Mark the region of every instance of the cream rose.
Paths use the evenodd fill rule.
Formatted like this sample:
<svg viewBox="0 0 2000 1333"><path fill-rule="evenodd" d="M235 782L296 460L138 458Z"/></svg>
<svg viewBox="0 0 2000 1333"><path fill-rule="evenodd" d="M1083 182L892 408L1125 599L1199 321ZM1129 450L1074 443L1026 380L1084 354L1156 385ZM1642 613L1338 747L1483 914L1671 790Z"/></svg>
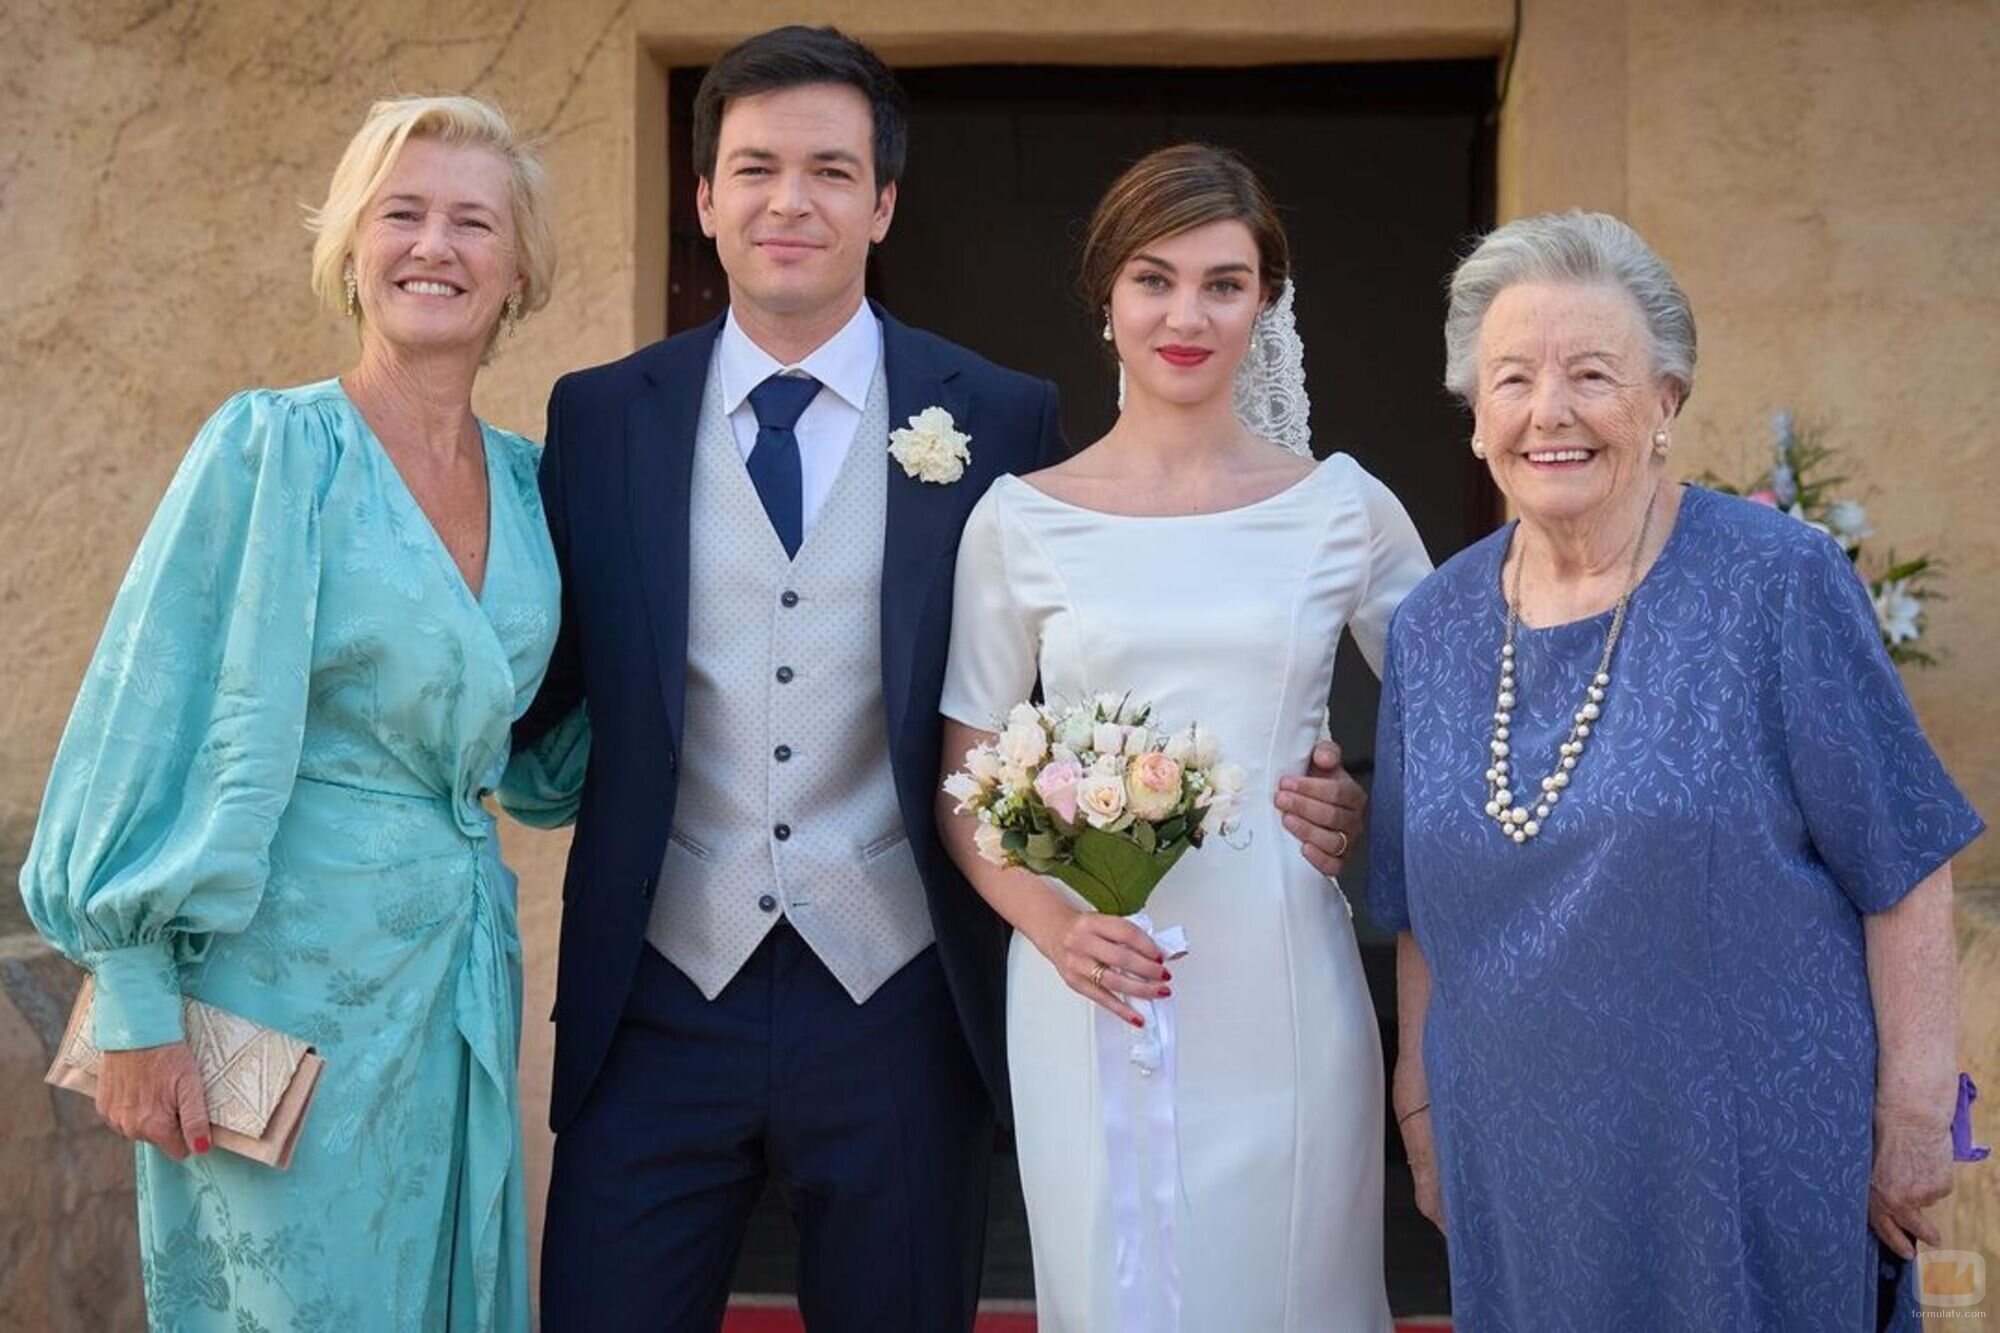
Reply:
<svg viewBox="0 0 2000 1333"><path fill-rule="evenodd" d="M1180 801L1182 793L1182 766L1161 752L1141 753L1132 759L1126 775L1127 807L1135 817L1150 821L1163 820Z"/></svg>
<svg viewBox="0 0 2000 1333"><path fill-rule="evenodd" d="M1041 762L1047 753L1047 738L1038 721L1027 725L1010 724L1000 737L997 745L998 753L1003 765L1018 769L1028 769Z"/></svg>
<svg viewBox="0 0 2000 1333"><path fill-rule="evenodd" d="M1121 753L1125 739L1125 728L1115 723L1106 722L1098 724L1093 730L1092 747L1100 756L1115 756Z"/></svg>
<svg viewBox="0 0 2000 1333"><path fill-rule="evenodd" d="M982 858L995 865L1006 865L1009 858L1002 845L1004 835L1001 829L991 824L980 822L974 830L975 849Z"/></svg>
<svg viewBox="0 0 2000 1333"><path fill-rule="evenodd" d="M1006 723L1007 727L1041 727L1041 714L1032 704L1024 702L1014 706L1007 716Z"/></svg>
<svg viewBox="0 0 2000 1333"><path fill-rule="evenodd" d="M958 801L958 808L962 811L970 801L982 794L985 789L982 784L968 774L959 771L944 780L943 791Z"/></svg>
<svg viewBox="0 0 2000 1333"><path fill-rule="evenodd" d="M1116 773L1105 773L1092 770L1078 782L1076 790L1077 806L1089 824L1100 829L1106 828L1118 821L1125 814L1126 798L1125 781Z"/></svg>
<svg viewBox="0 0 2000 1333"><path fill-rule="evenodd" d="M983 784L997 780L1001 767L1001 761L996 751L989 745L980 745L968 750L965 757L966 771L975 779Z"/></svg>

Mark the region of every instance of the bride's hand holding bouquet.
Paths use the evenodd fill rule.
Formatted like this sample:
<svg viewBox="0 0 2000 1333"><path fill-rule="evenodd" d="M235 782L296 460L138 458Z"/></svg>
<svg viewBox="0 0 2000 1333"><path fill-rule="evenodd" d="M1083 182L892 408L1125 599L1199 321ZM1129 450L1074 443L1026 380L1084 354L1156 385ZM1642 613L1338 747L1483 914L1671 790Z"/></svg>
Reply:
<svg viewBox="0 0 2000 1333"><path fill-rule="evenodd" d="M1141 914L1153 889L1180 858L1212 832L1226 836L1235 826L1245 776L1239 766L1220 762L1214 736L1197 725L1169 735L1154 730L1150 705L1135 704L1128 695L1106 694L1084 704L1016 705L996 738L967 750L964 768L946 779L942 790L957 803L953 813L976 815L972 841L981 860L1052 877L1069 887L1093 909L1084 911L1063 895L1046 892L1017 915L1016 925L1074 990L1136 1028L1145 1020L1134 1004L1171 996L1172 935L1164 945Z"/></svg>

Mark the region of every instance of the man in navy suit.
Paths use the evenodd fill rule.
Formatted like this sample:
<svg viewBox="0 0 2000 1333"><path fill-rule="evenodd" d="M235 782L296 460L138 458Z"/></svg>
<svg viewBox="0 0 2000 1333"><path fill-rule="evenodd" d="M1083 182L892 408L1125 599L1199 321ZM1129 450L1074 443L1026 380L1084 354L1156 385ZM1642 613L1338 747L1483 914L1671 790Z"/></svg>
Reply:
<svg viewBox="0 0 2000 1333"><path fill-rule="evenodd" d="M926 1333L969 1328L975 1312L995 1118L1008 1108L1002 1024L1006 929L951 867L932 822L955 553L963 520L995 476L1047 466L1062 454L1055 388L901 324L863 298L867 252L890 230L906 138L902 93L874 53L833 30L790 27L752 37L717 60L697 95L693 122L699 215L730 279L726 317L557 383L550 403L541 488L563 576L563 628L545 687L515 734L521 747L584 707L592 746L564 888L551 1120L558 1133L542 1259L543 1327L550 1333L717 1329L749 1213L768 1177L776 1180L801 1228L800 1303L810 1329ZM1360 796L1328 746L1279 799L1309 858L1331 874L1360 825ZM924 481L890 457L887 434L935 406L971 441L961 477Z"/></svg>

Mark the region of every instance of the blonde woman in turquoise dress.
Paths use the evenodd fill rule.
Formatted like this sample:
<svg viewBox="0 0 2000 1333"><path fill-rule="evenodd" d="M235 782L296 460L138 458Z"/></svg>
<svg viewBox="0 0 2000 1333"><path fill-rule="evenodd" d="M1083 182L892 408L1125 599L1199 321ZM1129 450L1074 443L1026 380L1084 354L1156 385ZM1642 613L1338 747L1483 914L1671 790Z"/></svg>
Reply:
<svg viewBox="0 0 2000 1333"><path fill-rule="evenodd" d="M58 751L21 887L37 928L96 977L95 1039L106 1052L98 1111L135 1142L143 1276L151 1326L179 1331L526 1330L528 1301L516 1066L520 1019L515 889L481 798L503 779L511 726L542 680L558 622L558 579L536 487L537 446L475 419L472 383L504 327L546 302L553 258L540 169L494 108L469 98L404 98L377 104L344 155L316 221L315 291L359 328L359 362L337 381L232 396L201 430L150 524L117 597ZM328 1064L289 1171L210 1151L201 1084L182 1029L181 997L195 997L314 1043Z"/></svg>

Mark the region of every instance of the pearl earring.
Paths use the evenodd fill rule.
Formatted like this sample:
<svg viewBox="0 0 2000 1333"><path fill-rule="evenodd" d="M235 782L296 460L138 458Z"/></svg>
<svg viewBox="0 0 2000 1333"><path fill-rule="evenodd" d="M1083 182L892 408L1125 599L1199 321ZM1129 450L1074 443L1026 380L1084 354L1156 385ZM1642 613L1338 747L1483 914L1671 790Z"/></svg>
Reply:
<svg viewBox="0 0 2000 1333"><path fill-rule="evenodd" d="M1483 440L1478 436L1474 436L1471 441L1471 450L1476 458L1484 459L1486 455L1486 449Z"/></svg>
<svg viewBox="0 0 2000 1333"><path fill-rule="evenodd" d="M344 307L346 316L352 318L356 317L358 302L358 283L354 268L350 264L344 271Z"/></svg>
<svg viewBox="0 0 2000 1333"><path fill-rule="evenodd" d="M1670 443L1669 435L1663 428L1655 431L1653 438L1656 455L1663 457L1667 454Z"/></svg>
<svg viewBox="0 0 2000 1333"><path fill-rule="evenodd" d="M1107 343L1111 343L1115 341L1110 317L1107 309L1105 320L1101 333L1102 340Z"/></svg>

